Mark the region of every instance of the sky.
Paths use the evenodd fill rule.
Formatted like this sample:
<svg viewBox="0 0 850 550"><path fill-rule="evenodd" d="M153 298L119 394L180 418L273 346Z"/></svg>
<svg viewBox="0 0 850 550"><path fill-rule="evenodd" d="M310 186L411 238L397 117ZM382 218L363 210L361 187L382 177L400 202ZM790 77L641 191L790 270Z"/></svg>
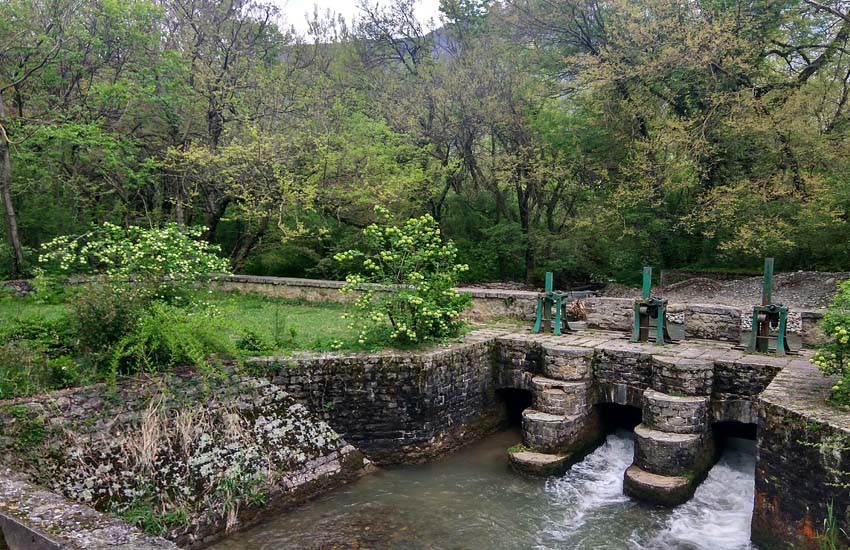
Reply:
<svg viewBox="0 0 850 550"><path fill-rule="evenodd" d="M294 26L299 33L305 33L307 29L305 18L305 13L312 13L314 5L318 5L320 13L324 13L327 8L343 15L348 22L357 11L357 0L272 0L280 9L285 16L286 23ZM418 0L417 5L417 15L423 23L432 17L438 23L439 0ZM377 0L380 3L385 4L387 0ZM376 0L371 0L373 4Z"/></svg>

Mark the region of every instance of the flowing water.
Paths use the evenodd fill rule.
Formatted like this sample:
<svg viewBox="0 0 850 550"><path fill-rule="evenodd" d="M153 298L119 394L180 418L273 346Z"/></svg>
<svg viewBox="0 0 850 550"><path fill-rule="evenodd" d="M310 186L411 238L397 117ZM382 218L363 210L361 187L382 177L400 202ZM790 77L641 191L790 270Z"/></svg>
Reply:
<svg viewBox="0 0 850 550"><path fill-rule="evenodd" d="M525 478L509 471L505 449L520 440L518 432L508 431L486 438L439 461L425 465L384 470L335 491L253 529L236 535L214 546L216 550L339 549L532 549L735 550L749 549L750 522L753 503L754 447L750 441L732 440L691 501L671 510L641 505L622 495L622 474L632 461L634 447L630 432L620 431L610 435L605 443L562 477L543 480Z"/></svg>

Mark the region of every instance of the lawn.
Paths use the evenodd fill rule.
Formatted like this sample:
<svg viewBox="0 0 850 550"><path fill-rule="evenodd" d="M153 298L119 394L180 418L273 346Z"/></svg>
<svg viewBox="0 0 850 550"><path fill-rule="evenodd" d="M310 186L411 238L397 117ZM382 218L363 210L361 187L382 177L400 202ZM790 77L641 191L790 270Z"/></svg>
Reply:
<svg viewBox="0 0 850 550"><path fill-rule="evenodd" d="M74 299L72 294L48 299L51 303L44 303L44 297L0 297L0 400L97 382L108 378L102 367L98 368L80 351L80 337L69 315L69 307L64 301ZM255 355L283 354L303 350L356 350L360 348L342 316L346 306L339 303L310 303L249 294L214 292L199 292L193 301L199 305L191 309L218 319L215 326L220 326L233 344L239 358Z"/></svg>

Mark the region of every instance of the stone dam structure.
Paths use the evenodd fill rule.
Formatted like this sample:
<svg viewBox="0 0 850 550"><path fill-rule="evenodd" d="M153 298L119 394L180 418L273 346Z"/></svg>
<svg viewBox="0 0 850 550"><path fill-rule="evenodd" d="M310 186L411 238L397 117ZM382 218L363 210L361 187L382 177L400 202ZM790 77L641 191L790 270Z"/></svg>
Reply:
<svg viewBox="0 0 850 550"><path fill-rule="evenodd" d="M641 421L635 428L634 462L624 473L624 493L641 501L668 506L687 502L716 461L725 428L734 427L736 433L757 433L756 497L752 538L764 548L817 548L816 536L830 503L842 513L850 507L844 472L850 472L850 448L844 442L850 428L841 413L824 405L830 383L808 361L808 352L782 357L745 353L726 342L699 340L661 346L630 342L622 332L588 330L557 336L486 328L467 335L465 343L426 352L296 358L257 358L274 384L285 388L313 410L322 409L329 424L377 464L413 463L435 457L489 431L505 419L499 399L518 392L529 397L522 413L522 444L509 450L512 466L522 472L539 475L559 474L595 448L606 435L604 408L621 406L639 414Z"/></svg>
<svg viewBox="0 0 850 550"><path fill-rule="evenodd" d="M513 412L520 418L522 441L507 451L513 469L529 475L560 474L604 441L614 417L628 418L634 430L634 461L623 473L625 494L654 505L672 506L689 500L718 457L726 433L755 436L757 449L752 539L763 549L814 549L830 504L840 519L850 514L850 421L847 414L824 404L832 382L809 363L807 349L783 358L736 350L741 315L725 307L681 305L686 339L665 346L629 342L625 332L631 325L629 301L590 300L590 328L558 336L535 333L515 327L479 329L466 335L463 342L423 350L258 357L246 362L246 373L221 382L221 393L209 408L251 410L259 393L276 403L296 403L304 408L297 416L306 427L326 425L333 443L311 455L276 488L265 505L241 509L237 528L245 528L318 493L359 476L371 467L422 462L441 456L502 426ZM219 517L204 521L165 539L145 535L122 522L39 486L13 459L0 473L0 548L177 548L202 548L228 532ZM130 425L146 409L152 386L165 386L197 392L198 381L191 373L182 373L167 380L131 379L119 382L118 398L104 388L89 387L0 402L0 442L11 457L17 453L16 433L22 419L10 411L28 410L27 426L42 422L45 430L79 426L96 441L108 441L117 426ZM533 313L526 296L512 297L499 292L479 298L476 316L527 318ZM802 317L802 342L814 338L815 312ZM270 294L290 295L285 284L275 284ZM240 278L230 288L256 291ZM307 282L292 292L315 291Z"/></svg>

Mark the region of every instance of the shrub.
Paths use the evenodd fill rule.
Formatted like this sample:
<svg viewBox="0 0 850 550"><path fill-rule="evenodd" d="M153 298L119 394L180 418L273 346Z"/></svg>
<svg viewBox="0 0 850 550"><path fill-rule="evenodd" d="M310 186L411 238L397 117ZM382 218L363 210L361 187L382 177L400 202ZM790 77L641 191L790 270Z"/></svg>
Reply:
<svg viewBox="0 0 850 550"><path fill-rule="evenodd" d="M96 365L109 360L113 346L128 334L133 331L145 309L149 308L152 300L152 291L144 286L137 286L126 284L111 284L98 281L88 286L69 303L70 322L78 338L80 353Z"/></svg>
<svg viewBox="0 0 850 550"><path fill-rule="evenodd" d="M176 224L168 224L161 228L148 229L135 226L123 228L107 222L83 235L77 236L69 235L58 237L42 246L39 261L46 271L55 275L92 275L105 277L111 280L151 281L156 283L158 292L163 299L184 285L204 279L211 274L229 272L228 260L218 257L219 247L202 240L203 227L181 227Z"/></svg>
<svg viewBox="0 0 850 550"><path fill-rule="evenodd" d="M216 313L207 310L182 308L155 301L142 315L131 331L115 344L110 363L112 373L130 374L140 371L155 372L181 365L192 365L201 369L207 366L207 358L216 355L231 358L238 356L238 350L229 337L230 328Z"/></svg>
<svg viewBox="0 0 850 550"><path fill-rule="evenodd" d="M831 403L838 405L850 405L850 280L839 283L839 290L825 314L821 323L821 327L826 337L819 350L811 360L818 366L824 375L838 375L839 379L832 388Z"/></svg>
<svg viewBox="0 0 850 550"><path fill-rule="evenodd" d="M470 297L455 290L459 274L468 269L466 265L456 263L457 250L451 240L443 243L438 225L431 215L411 219L400 226L392 224L387 210L376 206L375 211L384 223L371 225L362 232L368 251L351 250L336 255L335 260L342 262L360 262L362 273L349 273L342 292L363 292L355 301L352 329L359 328L359 340L362 345L368 340L379 342L388 340L398 344L409 344L456 336L461 328L459 315L470 303Z"/></svg>

